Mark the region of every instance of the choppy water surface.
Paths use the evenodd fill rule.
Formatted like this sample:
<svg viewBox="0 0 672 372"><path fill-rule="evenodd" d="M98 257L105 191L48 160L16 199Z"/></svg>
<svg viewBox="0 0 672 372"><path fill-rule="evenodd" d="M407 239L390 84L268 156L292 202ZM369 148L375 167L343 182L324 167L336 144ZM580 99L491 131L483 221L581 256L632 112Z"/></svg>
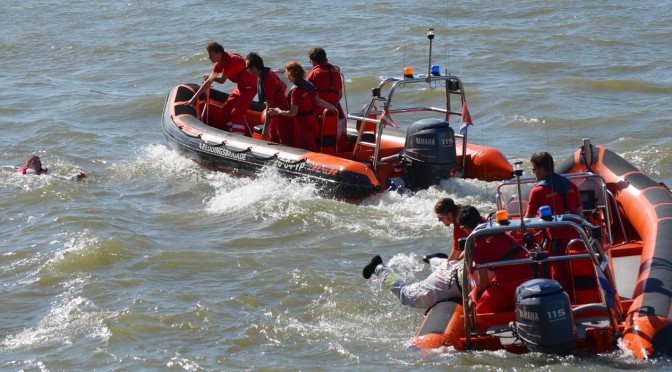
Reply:
<svg viewBox="0 0 672 372"><path fill-rule="evenodd" d="M671 370L669 358L638 362L622 351L608 355L559 357L534 354L517 356L502 352L425 354L407 349L407 342L421 324L422 312L402 306L375 282L361 279L361 267L377 252L411 282L428 275L418 257L447 248L451 231L439 225L431 210L437 198L448 196L489 213L494 207L496 183L454 180L412 196L385 193L355 205L317 197L317 190L297 185L271 171L252 181L203 170L168 149L159 124L166 93L178 83L195 82L212 67L203 48L209 40L219 40L228 50L242 54L257 50L274 69L293 59L306 64L308 48L320 44L346 75L349 108L358 109L367 102L370 90L384 77L401 75L404 66L426 69L426 28L435 27L434 62L463 78L474 124L471 140L501 149L511 159L528 159L532 151L547 150L560 159L572 153L583 137L609 147L659 180L672 185L671 95L672 91L672 12L667 2L473 2L347 1L341 2L143 1L139 2L31 1L0 3L3 44L0 54L0 93L1 165L20 165L29 153L38 153L53 174L65 176L81 169L90 176L81 182L0 172L1 241L0 246L0 367L4 370L249 370L446 369L589 370L598 369ZM418 103L435 96L435 91L418 91Z"/></svg>

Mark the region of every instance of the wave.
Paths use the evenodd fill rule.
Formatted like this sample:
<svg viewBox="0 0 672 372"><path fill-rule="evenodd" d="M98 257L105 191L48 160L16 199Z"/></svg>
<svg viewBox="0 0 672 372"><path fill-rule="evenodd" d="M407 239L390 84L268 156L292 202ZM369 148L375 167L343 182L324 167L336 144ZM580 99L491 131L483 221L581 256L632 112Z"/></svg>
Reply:
<svg viewBox="0 0 672 372"><path fill-rule="evenodd" d="M93 302L85 298L76 295L74 296L66 296L60 301L56 302L46 315L33 327L29 327L15 334L7 335L0 345L0 351L9 352L18 350L37 349L54 346L57 351L59 346L72 344L85 339L104 345L111 336L111 332L105 323L108 318L114 315L114 312L101 311Z"/></svg>
<svg viewBox="0 0 672 372"><path fill-rule="evenodd" d="M552 82L556 83L575 86L574 90L586 90L603 91L611 93L617 92L625 93L629 92L646 93L655 93L672 94L672 87L665 85L640 80L622 79L598 80L592 80L580 78L561 78Z"/></svg>

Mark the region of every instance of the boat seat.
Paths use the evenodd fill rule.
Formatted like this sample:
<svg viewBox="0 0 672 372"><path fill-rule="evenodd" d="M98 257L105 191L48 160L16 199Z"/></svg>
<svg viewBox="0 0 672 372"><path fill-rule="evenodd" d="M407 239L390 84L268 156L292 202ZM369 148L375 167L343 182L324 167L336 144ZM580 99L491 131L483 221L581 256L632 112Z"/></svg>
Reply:
<svg viewBox="0 0 672 372"><path fill-rule="evenodd" d="M320 153L330 154L334 154L338 152L338 143L337 139L338 123L338 114L337 112L325 110L323 114L318 117L318 121L320 125L320 131L318 137L318 145Z"/></svg>
<svg viewBox="0 0 672 372"><path fill-rule="evenodd" d="M596 303L600 302L600 297L598 291L597 279L594 272L594 267L592 261L588 259L576 260L569 261L570 270L570 274L573 279L573 286L570 298L573 298L575 304L583 304ZM569 253L571 255L587 253L587 249L581 245L581 247L574 247L570 248Z"/></svg>

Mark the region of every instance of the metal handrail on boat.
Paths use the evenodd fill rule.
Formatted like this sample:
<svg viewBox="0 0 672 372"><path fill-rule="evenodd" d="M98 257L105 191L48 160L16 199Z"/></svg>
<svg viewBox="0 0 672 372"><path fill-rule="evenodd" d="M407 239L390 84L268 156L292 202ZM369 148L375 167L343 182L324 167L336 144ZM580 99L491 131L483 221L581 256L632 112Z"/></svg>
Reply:
<svg viewBox="0 0 672 372"><path fill-rule="evenodd" d="M588 235L583 227L591 227L590 223L578 215L565 215L555 216L555 220L547 221L537 218L525 219L524 224L527 229L571 228L575 230L580 238L574 239L582 241L587 253L581 254L547 257L530 257L512 260L496 261L475 265L473 264L474 246L477 239L509 232L521 231L521 220L511 220L507 226L491 221L479 225L466 239L466 243L464 247L464 270L462 274L462 300L464 311L465 345L467 349L471 349L472 328L477 328L477 315L471 299L472 285L471 278L474 271L480 269L524 264L531 265L540 265L553 262L583 260L590 259L593 264L593 269L597 281L598 275L598 270L604 274L612 287L616 287L608 263L608 259L600 245L598 239ZM616 330L618 319L622 317L618 297L615 295L615 304L608 309L610 322ZM598 291L601 305L607 303L605 295L602 291ZM582 226L573 221L582 221Z"/></svg>
<svg viewBox="0 0 672 372"><path fill-rule="evenodd" d="M348 113L346 118L359 122L358 134L353 151L353 157L355 157L361 145L374 147L374 154L371 160L374 170L377 170L378 165L382 134L387 125L397 126L391 115L418 112L433 112L443 114L443 120L449 121L451 115L461 116L463 112L450 110L450 95L459 95L460 103L464 102L465 96L461 80L456 75L431 75L427 77L409 78L388 78L382 81L376 88L372 89L372 99L362 112ZM396 109L391 109L392 98L398 88L402 88L409 84L417 84L422 83L431 85L434 83L445 87L446 103L446 109L429 106L415 106ZM376 125L374 141L372 145L361 140L366 127L363 123L372 123ZM466 136L460 136L463 140L463 148L462 153L466 154ZM376 102L384 102L382 110L374 109ZM383 89L387 89L387 96L381 95ZM370 115L375 115L376 119L370 118ZM463 156L463 163L467 158Z"/></svg>
<svg viewBox="0 0 672 372"><path fill-rule="evenodd" d="M615 204L615 200L613 196L606 186L606 182L601 175L588 172L576 173L565 174L563 175L576 184L580 192L594 191L595 202L594 209L603 211L604 215L604 226L607 232L606 237L610 246L614 244L614 240L611 222L614 217L617 218L622 226L621 216L617 208L612 208ZM516 184L516 180L504 181L498 186L497 195L497 201L498 209L505 209L510 217L520 217L524 211L519 211L511 210L504 198L511 195L518 197L515 191L511 193L505 193L503 190L510 187L515 188ZM521 197L527 201L531 187L537 182L535 178L520 178L520 184L524 186L525 193ZM517 207L517 203L512 206ZM625 234L624 229L621 233Z"/></svg>

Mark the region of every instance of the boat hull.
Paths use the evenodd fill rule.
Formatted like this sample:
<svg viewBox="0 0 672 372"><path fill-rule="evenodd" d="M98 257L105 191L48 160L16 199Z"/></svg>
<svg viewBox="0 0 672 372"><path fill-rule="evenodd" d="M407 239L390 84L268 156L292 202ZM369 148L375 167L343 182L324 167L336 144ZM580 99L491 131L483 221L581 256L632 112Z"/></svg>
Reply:
<svg viewBox="0 0 672 372"><path fill-rule="evenodd" d="M633 352L637 358L646 358L658 354L670 354L672 350L672 244L672 194L665 186L657 182L615 153L601 146L593 146L594 172L603 176L609 190L614 194L619 208L626 221L626 231L634 229L629 235L629 240L641 240L642 245L638 276L631 304L627 312L623 337L625 347ZM555 168L557 172L566 173L585 171L586 165L583 156L579 150L573 156Z"/></svg>
<svg viewBox="0 0 672 372"><path fill-rule="evenodd" d="M591 328L590 323L584 330L584 336L576 342L576 348L590 348L599 353L613 351L616 346L616 335L623 339L622 346L632 352L635 357L643 359L658 355L670 355L672 351L672 251L672 194L666 186L657 182L615 153L601 146L593 146L591 172L602 178L615 200L611 208L617 208L621 218L614 219L611 228L614 240L606 249L617 287L624 282L632 282L632 294L619 291L617 304L621 314L617 327L604 326ZM465 342L465 316L462 302L450 306L446 305L436 306L429 311L423 324L410 343L419 348L432 348L451 346L457 350L464 350L470 347ZM479 350L494 350L503 349L513 352L525 352L526 348L519 344L503 345L498 338L475 336L471 338L471 347ZM587 167L581 149L554 168L556 172L564 174L585 174ZM483 336L490 325L504 325L513 320L513 313L478 314L478 334ZM617 269L614 261L625 259L628 267L621 266ZM637 270L631 269L635 262L639 263ZM586 273L577 273L579 278ZM588 288L583 281L582 286Z"/></svg>
<svg viewBox="0 0 672 372"><path fill-rule="evenodd" d="M197 118L195 109L179 103L190 99L196 86L183 85L175 88L168 96L162 120L164 134L172 148L202 166L214 170L228 172L242 176L253 177L261 172L264 167L275 167L284 177L297 178L316 184L321 193L333 197L347 199L361 199L381 191L382 187L373 173L366 165L329 155L317 153L227 132L207 125Z"/></svg>
<svg viewBox="0 0 672 372"><path fill-rule="evenodd" d="M265 167L276 168L284 177L295 178L317 185L320 195L355 202L388 189L394 182L409 172L409 166L398 158L406 146L406 131L387 126L380 136L379 161L373 164L374 150L370 147L354 145L357 140L356 123L352 123L346 135L339 138L331 152L313 152L263 140L260 134L254 133L251 137L232 133L204 122L222 122L221 106L228 94L211 89L207 97L199 99L196 108L183 104L194 96L198 88L196 84L184 84L174 88L167 97L162 119L163 132L172 148L204 167L219 171L229 172L240 176L255 177ZM446 171L443 180L455 176L492 181L506 180L511 177L512 167L504 155L496 149L473 144L464 145L456 141L455 148L458 164L465 164L461 172ZM251 132L262 123L263 105L254 101L245 116ZM209 110L203 110L207 102L212 103ZM439 180L435 179L431 182L437 185Z"/></svg>

